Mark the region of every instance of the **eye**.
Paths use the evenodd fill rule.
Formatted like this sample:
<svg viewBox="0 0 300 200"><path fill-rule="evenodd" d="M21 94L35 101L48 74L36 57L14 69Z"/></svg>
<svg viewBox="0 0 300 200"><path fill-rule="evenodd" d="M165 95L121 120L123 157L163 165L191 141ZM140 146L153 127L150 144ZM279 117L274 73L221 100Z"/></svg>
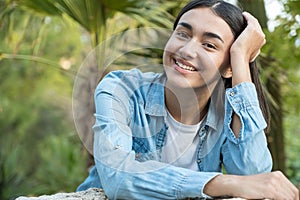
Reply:
<svg viewBox="0 0 300 200"><path fill-rule="evenodd" d="M176 31L176 35L180 37L180 38L187 39L189 38L189 35L184 31Z"/></svg>
<svg viewBox="0 0 300 200"><path fill-rule="evenodd" d="M217 48L214 44L210 43L203 43L203 45L205 48L212 49L217 49Z"/></svg>

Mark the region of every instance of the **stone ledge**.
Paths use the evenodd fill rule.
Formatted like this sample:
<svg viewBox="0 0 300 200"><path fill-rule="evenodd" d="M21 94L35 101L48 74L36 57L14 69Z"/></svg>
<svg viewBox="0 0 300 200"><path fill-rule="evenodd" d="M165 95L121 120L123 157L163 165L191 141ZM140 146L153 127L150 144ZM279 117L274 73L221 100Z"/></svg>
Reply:
<svg viewBox="0 0 300 200"><path fill-rule="evenodd" d="M91 188L85 191L69 193L59 193L51 195L44 195L37 197L22 197L24 196L19 197L16 199L14 200L109 200L104 193L103 189L95 188ZM214 200L244 200L246 199L238 198L218 198ZM198 199L202 199L200 198L195 198Z"/></svg>
<svg viewBox="0 0 300 200"><path fill-rule="evenodd" d="M94 188L90 188L89 190L71 193L59 193L52 195L45 195L37 197L19 197L15 200L108 200L108 199L105 195L103 190L102 189Z"/></svg>

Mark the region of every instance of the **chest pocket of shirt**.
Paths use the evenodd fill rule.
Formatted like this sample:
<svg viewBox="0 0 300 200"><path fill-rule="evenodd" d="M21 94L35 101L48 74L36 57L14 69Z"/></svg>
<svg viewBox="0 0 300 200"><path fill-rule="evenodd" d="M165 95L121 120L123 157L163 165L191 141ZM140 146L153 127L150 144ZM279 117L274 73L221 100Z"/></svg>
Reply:
<svg viewBox="0 0 300 200"><path fill-rule="evenodd" d="M151 145L149 139L145 138L141 138L133 137L133 141L132 150L136 152L135 158L136 160L141 162L149 160L158 160L159 156L158 157L158 152L155 147L155 146Z"/></svg>

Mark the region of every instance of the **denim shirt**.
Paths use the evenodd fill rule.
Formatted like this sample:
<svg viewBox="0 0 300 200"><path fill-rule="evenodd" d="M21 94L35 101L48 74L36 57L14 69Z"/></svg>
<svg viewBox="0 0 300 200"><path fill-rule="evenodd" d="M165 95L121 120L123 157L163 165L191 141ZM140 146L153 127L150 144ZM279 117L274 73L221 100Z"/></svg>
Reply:
<svg viewBox="0 0 300 200"><path fill-rule="evenodd" d="M149 72L143 73L136 69L125 71L117 71L109 73L99 84L95 91L96 121L94 127L94 153L95 165L90 171L88 178L78 187L78 191L94 187L103 188L109 199L183 199L189 197L208 197L203 193L204 185L222 172L222 165L228 174L247 175L267 172L271 171L272 161L264 132L266 124L260 109L254 84L249 82L242 83L225 91L214 91L211 97L208 113L204 125L200 129L198 133L200 140L197 151L197 157L198 171L177 167L161 162L161 153L167 131L165 103L164 95L165 75ZM240 117L241 123L240 135L237 139L230 127L233 113L235 113Z"/></svg>

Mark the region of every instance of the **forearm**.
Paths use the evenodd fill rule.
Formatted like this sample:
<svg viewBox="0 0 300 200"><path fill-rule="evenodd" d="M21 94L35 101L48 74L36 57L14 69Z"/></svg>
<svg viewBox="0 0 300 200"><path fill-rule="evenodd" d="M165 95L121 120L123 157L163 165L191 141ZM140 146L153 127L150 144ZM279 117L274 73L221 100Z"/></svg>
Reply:
<svg viewBox="0 0 300 200"><path fill-rule="evenodd" d="M232 78L232 87L244 82L252 82L250 70L249 66L249 62L246 59L246 58L241 55L240 52L231 52L231 56ZM235 112L232 117L232 122L231 127L237 139L239 137L241 126L241 120L237 114Z"/></svg>
<svg viewBox="0 0 300 200"><path fill-rule="evenodd" d="M266 43L265 36L257 20L253 16L246 12L244 12L243 15L247 22L247 26L245 29L233 43L230 49L230 61L232 73L232 85L233 87L241 83L246 82L252 82L250 67L249 63L254 61L257 56L259 55L261 47ZM241 122L239 118L235 115L233 115L233 120L231 125L235 134L238 139L239 136L239 131L241 126Z"/></svg>
<svg viewBox="0 0 300 200"><path fill-rule="evenodd" d="M224 165L228 173L237 174L253 174L257 173L268 172L271 170L272 162L271 156L267 146L266 135L265 137L264 131L266 124L258 103L257 95L255 87L252 83L241 83L233 88L226 90L226 99L225 106L226 104L225 125L224 130L228 139L222 148L223 160ZM240 123L232 123L235 120Z"/></svg>
<svg viewBox="0 0 300 200"><path fill-rule="evenodd" d="M260 108L256 91L254 83L244 82L239 84L232 88L226 90L225 111L225 131L228 135L229 139L236 143L242 142L249 138L251 138L256 134L260 133L266 128L266 123L263 116Z"/></svg>
<svg viewBox="0 0 300 200"><path fill-rule="evenodd" d="M119 169L115 168L96 160L97 171L98 171L102 184L104 190L107 196L111 199L182 199L190 197L192 198L199 197L206 197L203 191L204 186L207 182L220 173L206 172L198 172L182 168L175 167L171 165L166 164L155 161L140 162L136 161L130 161L130 162L121 164Z"/></svg>
<svg viewBox="0 0 300 200"><path fill-rule="evenodd" d="M204 193L212 197L224 196L228 196L235 197L239 196L236 190L240 189L240 185L238 183L238 176L234 175L226 175L222 174L215 177L210 181L208 182L204 188Z"/></svg>
<svg viewBox="0 0 300 200"><path fill-rule="evenodd" d="M249 60L248 60L239 52L235 52L240 50L238 49L236 50L231 52L231 58L232 76L232 87L233 87L243 82L252 82L250 69L249 64Z"/></svg>
<svg viewBox="0 0 300 200"><path fill-rule="evenodd" d="M240 134L240 131L242 126L241 121L239 117L236 113L234 113L232 119L232 121L231 128L236 138L238 138Z"/></svg>

